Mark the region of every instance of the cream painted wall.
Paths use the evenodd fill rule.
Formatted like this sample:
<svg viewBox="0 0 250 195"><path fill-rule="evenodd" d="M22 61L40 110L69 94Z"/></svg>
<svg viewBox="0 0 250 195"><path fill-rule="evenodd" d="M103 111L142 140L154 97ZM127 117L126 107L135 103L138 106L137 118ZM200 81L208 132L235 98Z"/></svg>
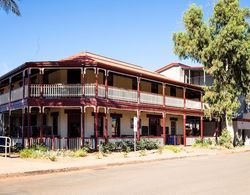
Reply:
<svg viewBox="0 0 250 195"><path fill-rule="evenodd" d="M169 129L169 134L171 130L171 122L170 118L177 118L176 125L176 134L179 135L183 135L183 116L171 115L167 115L166 118L166 127L170 128ZM162 125L162 118L161 120L161 127Z"/></svg>
<svg viewBox="0 0 250 195"><path fill-rule="evenodd" d="M95 136L94 135L94 116L92 116L92 112L95 110L92 108L87 108L85 114L85 137Z"/></svg>
<svg viewBox="0 0 250 195"><path fill-rule="evenodd" d="M161 74L171 79L178 81L184 82L184 73L182 69L180 68L182 67L176 66L175 66L171 68L162 72Z"/></svg>
<svg viewBox="0 0 250 195"><path fill-rule="evenodd" d="M68 131L67 133L68 125L67 127L68 121L67 123L68 119L67 115L64 111L64 108L50 108L50 110L48 114L47 115L47 125L52 127L53 123L51 113L54 112L59 112L58 121L58 135L62 137L67 137Z"/></svg>
<svg viewBox="0 0 250 195"><path fill-rule="evenodd" d="M115 110L111 110L110 113L122 114L122 118L120 120L121 123L120 132L121 135L133 135L133 129L130 128L130 123L131 117L132 119L135 115L136 117L136 112L126 111ZM109 114L108 119L108 134L111 138L112 134L112 116L111 118Z"/></svg>

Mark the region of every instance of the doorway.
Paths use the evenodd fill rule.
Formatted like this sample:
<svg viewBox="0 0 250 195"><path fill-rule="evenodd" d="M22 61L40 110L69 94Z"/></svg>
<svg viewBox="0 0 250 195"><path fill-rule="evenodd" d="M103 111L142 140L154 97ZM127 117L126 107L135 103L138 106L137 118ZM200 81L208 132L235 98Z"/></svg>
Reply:
<svg viewBox="0 0 250 195"><path fill-rule="evenodd" d="M160 118L156 117L158 118L154 117L150 117L149 120L149 135L155 136L159 135L157 134L159 127L160 129Z"/></svg>
<svg viewBox="0 0 250 195"><path fill-rule="evenodd" d="M68 137L71 138L81 137L81 113L68 113Z"/></svg>

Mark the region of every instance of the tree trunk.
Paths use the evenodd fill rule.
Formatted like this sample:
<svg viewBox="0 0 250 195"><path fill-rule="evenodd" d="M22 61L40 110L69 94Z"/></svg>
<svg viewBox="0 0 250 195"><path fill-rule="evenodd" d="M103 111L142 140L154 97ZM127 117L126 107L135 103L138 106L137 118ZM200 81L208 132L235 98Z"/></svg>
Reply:
<svg viewBox="0 0 250 195"><path fill-rule="evenodd" d="M233 123L232 119L228 119L227 115L227 113L225 117L226 127L227 131L229 132L232 138L232 144L234 141L234 132Z"/></svg>

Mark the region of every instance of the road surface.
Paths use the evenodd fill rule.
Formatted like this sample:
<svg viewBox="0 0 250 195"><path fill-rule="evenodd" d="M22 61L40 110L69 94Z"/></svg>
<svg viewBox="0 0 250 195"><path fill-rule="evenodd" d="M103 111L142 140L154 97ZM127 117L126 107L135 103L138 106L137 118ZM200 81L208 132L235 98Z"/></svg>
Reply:
<svg viewBox="0 0 250 195"><path fill-rule="evenodd" d="M98 194L106 194L110 195L115 194L121 195L126 194L151 194L155 195L162 194L213 194L250 194L250 153L240 153L236 154L227 154L212 156L201 157L185 159L160 161L151 163L146 163L131 165L112 167L102 169L63 173L57 173L55 174L4 179L0 180L0 194L63 194L89 194L93 195Z"/></svg>

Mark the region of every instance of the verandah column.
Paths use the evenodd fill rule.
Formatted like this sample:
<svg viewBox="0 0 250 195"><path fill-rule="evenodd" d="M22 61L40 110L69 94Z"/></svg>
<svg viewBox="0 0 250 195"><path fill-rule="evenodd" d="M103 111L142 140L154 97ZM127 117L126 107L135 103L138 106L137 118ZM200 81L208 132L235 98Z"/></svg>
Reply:
<svg viewBox="0 0 250 195"><path fill-rule="evenodd" d="M106 111L104 119L104 133L105 143L108 143L108 109L106 106Z"/></svg>
<svg viewBox="0 0 250 195"><path fill-rule="evenodd" d="M137 137L137 141L141 140L140 139L140 112L142 111L138 110L137 111L137 135L136 133Z"/></svg>
<svg viewBox="0 0 250 195"><path fill-rule="evenodd" d="M43 84L44 78L44 68L40 68L39 70L39 74L38 77L39 75L38 81L39 79L40 91L40 98L44 97L43 96L43 86L44 82Z"/></svg>
<svg viewBox="0 0 250 195"><path fill-rule="evenodd" d="M98 147L98 116L97 107L95 107L94 114L94 130L95 144L95 149L99 148Z"/></svg>
<svg viewBox="0 0 250 195"><path fill-rule="evenodd" d="M31 125L31 118L30 113L31 115L30 111L31 113L31 107L28 107L27 118L28 123L27 126L28 126L27 131L28 145L29 148L30 146L30 139Z"/></svg>
<svg viewBox="0 0 250 195"><path fill-rule="evenodd" d="M84 106L82 106L81 109L81 130L82 142L82 146L84 146L85 131L85 115Z"/></svg>
<svg viewBox="0 0 250 195"><path fill-rule="evenodd" d="M99 70L97 67L95 70L96 75L95 73L95 98L98 98L98 76Z"/></svg>
<svg viewBox="0 0 250 195"><path fill-rule="evenodd" d="M184 114L183 117L183 138L184 146L186 146L186 114Z"/></svg>
<svg viewBox="0 0 250 195"><path fill-rule="evenodd" d="M25 122L25 108L23 108L22 111L22 145L24 148L24 136Z"/></svg>
<svg viewBox="0 0 250 195"><path fill-rule="evenodd" d="M44 115L43 110L43 106L42 106L39 108L40 112L40 139L42 140L44 130L43 125Z"/></svg>
<svg viewBox="0 0 250 195"><path fill-rule="evenodd" d="M163 91L162 89L163 95L163 107L167 106L166 105L166 103L165 100L166 102L165 95L166 87L165 83L161 84L163 85Z"/></svg>
<svg viewBox="0 0 250 195"><path fill-rule="evenodd" d="M162 122L163 136L163 140L164 138L163 143L165 146L166 142L166 114L164 111L162 114Z"/></svg>

